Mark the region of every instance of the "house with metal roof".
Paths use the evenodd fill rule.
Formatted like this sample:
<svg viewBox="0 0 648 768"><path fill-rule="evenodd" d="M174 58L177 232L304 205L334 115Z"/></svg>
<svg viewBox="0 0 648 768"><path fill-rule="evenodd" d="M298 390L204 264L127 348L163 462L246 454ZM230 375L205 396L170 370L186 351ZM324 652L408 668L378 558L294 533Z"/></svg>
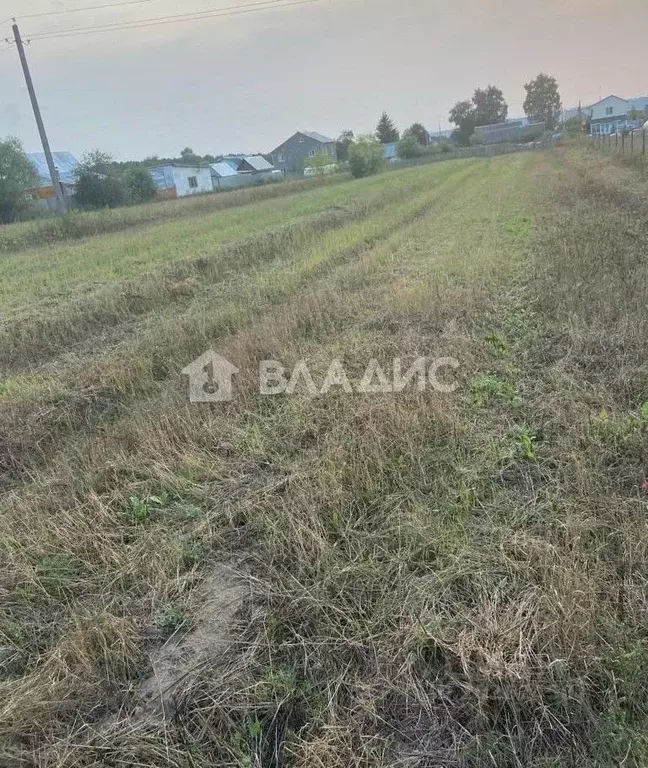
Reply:
<svg viewBox="0 0 648 768"><path fill-rule="evenodd" d="M237 170L240 172L248 172L255 173L271 171L271 172L275 170L273 165L266 160L262 155L251 155L243 157Z"/></svg>
<svg viewBox="0 0 648 768"><path fill-rule="evenodd" d="M331 163L335 163L337 159L336 141L320 133L308 131L299 131L277 147L269 154L270 160L274 167L287 174L295 174L302 173L308 159L317 155L323 154L331 158Z"/></svg>
<svg viewBox="0 0 648 768"><path fill-rule="evenodd" d="M237 171L241 162L246 156L245 154L228 154L230 155L223 156L219 162L224 162L230 165L233 170Z"/></svg>
<svg viewBox="0 0 648 768"><path fill-rule="evenodd" d="M44 153L29 153L27 156L35 170L38 178L37 186L27 191L32 197L43 202L46 207L54 207L56 199L56 195ZM53 157L59 180L64 197L71 199L74 193L76 179L75 173L79 164L77 159L70 152L53 152Z"/></svg>
<svg viewBox="0 0 648 768"><path fill-rule="evenodd" d="M648 112L648 96L626 99L611 95L588 107L591 120L591 135L604 135L622 132L640 126L643 120L633 120L632 114L637 113Z"/></svg>
<svg viewBox="0 0 648 768"><path fill-rule="evenodd" d="M241 174L233 167L231 162L224 160L210 165L211 171L213 190L230 189L248 185L251 180L247 177Z"/></svg>
<svg viewBox="0 0 648 768"><path fill-rule="evenodd" d="M244 155L240 156L230 155L219 162L211 165L213 185L215 189L221 189L232 188L260 183L281 173L261 155Z"/></svg>
<svg viewBox="0 0 648 768"><path fill-rule="evenodd" d="M156 185L159 199L171 199L205 193L213 191L211 168L193 165L169 164L170 165L148 168L150 173Z"/></svg>
<svg viewBox="0 0 648 768"><path fill-rule="evenodd" d="M69 152L52 152L54 163L59 175L59 179L63 184L73 185L75 181L75 173L79 163L77 159ZM28 153L28 158L35 169L42 186L51 186L52 182L44 153Z"/></svg>
<svg viewBox="0 0 648 768"><path fill-rule="evenodd" d="M509 142L515 142L529 141L533 139L539 139L545 131L546 127L545 123L541 121L536 122L532 122L521 120L512 120L501 123L475 127L474 135L479 143L488 145Z"/></svg>

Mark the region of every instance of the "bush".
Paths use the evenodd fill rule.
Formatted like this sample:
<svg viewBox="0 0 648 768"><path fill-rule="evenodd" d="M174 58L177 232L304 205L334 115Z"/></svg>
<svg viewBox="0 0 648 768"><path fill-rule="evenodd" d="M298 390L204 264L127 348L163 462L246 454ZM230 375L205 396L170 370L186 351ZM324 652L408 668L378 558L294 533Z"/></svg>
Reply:
<svg viewBox="0 0 648 768"><path fill-rule="evenodd" d="M576 116L566 120L563 127L565 132L569 134L577 134L585 132L585 121L583 118Z"/></svg>
<svg viewBox="0 0 648 768"><path fill-rule="evenodd" d="M8 223L21 219L29 208L29 203L25 195L26 190L37 185L38 181L35 170L24 151L22 146L18 139L10 137L4 140L0 140L0 223Z"/></svg>
<svg viewBox="0 0 648 768"><path fill-rule="evenodd" d="M144 166L137 166L128 169L124 174L124 182L129 201L133 203L142 203L149 202L155 199L157 191L155 183L149 171Z"/></svg>
<svg viewBox="0 0 648 768"><path fill-rule="evenodd" d="M76 201L81 207L92 208L111 208L126 204L128 196L126 186L114 167L112 157L97 150L85 154L75 173L76 178L75 193Z"/></svg>
<svg viewBox="0 0 648 768"><path fill-rule="evenodd" d="M332 170L336 170L336 162L329 154L321 153L306 159L304 166L304 170L310 169L309 173L305 175L325 175L332 172Z"/></svg>
<svg viewBox="0 0 648 768"><path fill-rule="evenodd" d="M354 141L349 148L349 166L352 174L356 179L377 173L384 166L385 160L383 147L377 140L370 136L363 136Z"/></svg>
<svg viewBox="0 0 648 768"><path fill-rule="evenodd" d="M419 157L426 153L426 148L421 145L414 136L410 135L400 141L397 148L398 157L402 159L410 159Z"/></svg>
<svg viewBox="0 0 648 768"><path fill-rule="evenodd" d="M85 171L77 174L75 195L77 203L83 208L114 208L125 204L127 199L126 189L121 179L114 175L107 176Z"/></svg>

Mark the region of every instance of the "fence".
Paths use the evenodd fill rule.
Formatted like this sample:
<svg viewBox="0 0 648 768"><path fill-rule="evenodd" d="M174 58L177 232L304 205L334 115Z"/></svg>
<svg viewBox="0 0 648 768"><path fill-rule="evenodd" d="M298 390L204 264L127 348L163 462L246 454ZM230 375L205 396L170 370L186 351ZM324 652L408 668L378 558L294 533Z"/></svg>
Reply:
<svg viewBox="0 0 648 768"><path fill-rule="evenodd" d="M648 154L648 129L644 128L619 135L621 134L594 136L591 139L597 147L607 152L623 155L641 157L645 160Z"/></svg>

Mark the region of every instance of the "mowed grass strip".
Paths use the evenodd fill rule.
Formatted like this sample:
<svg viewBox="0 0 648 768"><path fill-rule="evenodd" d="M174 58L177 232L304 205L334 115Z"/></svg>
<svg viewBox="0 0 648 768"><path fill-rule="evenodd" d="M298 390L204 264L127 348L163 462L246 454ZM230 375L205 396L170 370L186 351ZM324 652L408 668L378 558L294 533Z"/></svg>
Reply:
<svg viewBox="0 0 648 768"><path fill-rule="evenodd" d="M39 301L51 306L81 293L91 292L107 282L131 279L173 260L192 258L209 258L220 245L229 240L238 239L310 215L320 213L337 205L369 204L383 196L396 198L407 194L410 187L428 179L431 183L456 169L454 162L450 167L427 167L419 177L415 170L398 171L380 178L372 177L337 185L325 185L302 194L269 200L195 217L182 218L159 222L136 231L128 231L90 238L79 242L72 241L9 255L0 259L0 309L4 314L13 311L24 312Z"/></svg>
<svg viewBox="0 0 648 768"><path fill-rule="evenodd" d="M111 326L126 323L159 307L182 303L207 290L211 284L248 272L268 262L299 250L328 230L338 228L351 221L365 218L403 197L402 180L397 176L393 182L389 182L379 195L371 193L351 204L326 210L224 245L216 244L210 255L197 257L191 250L191 244L186 244L182 252L168 251L169 259L155 270L126 281L112 281L89 292L78 291L67 298L25 307L22 312L12 312L0 327L0 369L5 371L5 378L12 370L34 366L35 361L41 364L61 350L68 350L79 340L87 343L93 334L101 334L101 344L106 344L106 333ZM470 166L453 164L432 177L425 174L411 178L407 188L407 197L415 196L419 191L429 189L431 177L434 182L433 187L441 195L445 185L462 176ZM255 214L252 209L249 214L252 220Z"/></svg>
<svg viewBox="0 0 648 768"><path fill-rule="evenodd" d="M243 764L259 750L272 749L270 724L274 716L288 739L277 746L297 764L312 765L319 754L329 765L380 764L394 738L375 739L380 729L363 702L363 690L380 708L373 713L384 721L385 702L399 695L412 699L412 718L420 708L421 673L409 636L418 637L420 602L431 599L436 559L450 558L458 545L455 529L443 530L452 517L454 456L466 449L456 437L458 413L452 401L412 393L400 399L262 400L255 392L254 362L267 353L289 362L308 352L319 367L333 354L349 355L354 367L366 353L463 352L468 368L488 359L481 339L474 343L475 313L487 312L520 247L509 233L510 217L517 221L520 194L526 189L528 165L509 159L481 165L479 173L448 191L439 207L419 198L383 222L393 235L361 222L351 241L354 259L342 258L307 284L297 264L287 264L263 290L279 286L264 312L223 336L219 349L244 369L240 402L219 409L188 406L184 382L177 380L145 399L140 388L128 412L63 448L43 476L4 496L2 524L9 601L3 614L9 677L1 720L3 734L61 765L90 765L98 760L149 765L182 764L189 748L194 764ZM133 680L146 670L146 638L191 624L193 588L213 557L226 557L238 548L254 556L254 570L267 586L241 627L242 657L232 656L225 670L211 670L200 685L189 679L183 704L186 727L167 724L163 733L154 720L131 728L127 722L103 723L95 737L86 725L122 708L124 717L138 704ZM308 268L318 270L341 253L339 240L308 256ZM434 275L453 274L460 294L452 298L453 279L445 283L449 312L433 289ZM463 322L456 323L456 307L465 302ZM360 236L378 238L359 251ZM361 746L371 732L375 747ZM438 504L449 506L443 516L434 510Z"/></svg>
<svg viewBox="0 0 648 768"><path fill-rule="evenodd" d="M306 192L311 189L341 184L350 179L347 173L323 178L293 180L286 182L230 191L222 194L208 194L168 201L97 211L74 211L63 217L50 217L23 223L4 226L0 232L0 254L11 253L30 248L36 248L61 242L120 232L130 228L143 227L177 218L200 217L213 212L243 206L262 201Z"/></svg>
<svg viewBox="0 0 648 768"><path fill-rule="evenodd" d="M192 305L183 313L151 319L142 329L142 333L125 342L68 364L61 372L25 375L5 380L1 397L3 406L0 416L5 437L1 465L5 482L10 482L41 463L52 450L59 451L61 439L81 430L96 428L104 421L114 420L133 397L159 393L169 375L175 374L225 334L244 327L273 305L284 301L344 262L354 258L405 224L423 215L444 197L446 188L432 188L396 203L370 217L324 235L316 245L287 254L287 260L271 263L251 276L235 277ZM474 166L460 167L456 171L455 185L467 184Z"/></svg>

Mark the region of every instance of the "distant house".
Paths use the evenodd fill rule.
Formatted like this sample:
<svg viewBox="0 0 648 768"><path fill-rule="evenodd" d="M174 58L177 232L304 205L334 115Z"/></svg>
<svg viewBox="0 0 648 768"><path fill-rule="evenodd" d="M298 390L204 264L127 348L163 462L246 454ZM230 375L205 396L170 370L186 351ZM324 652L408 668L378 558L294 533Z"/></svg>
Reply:
<svg viewBox="0 0 648 768"><path fill-rule="evenodd" d="M261 155L246 155L241 160L238 166L237 170L239 174L252 177L252 183L257 183L262 180L266 180L274 176L281 174L281 171L277 169Z"/></svg>
<svg viewBox="0 0 648 768"><path fill-rule="evenodd" d="M222 161L211 165L213 188L218 189L232 188L256 184L281 174L278 170L261 155L233 155L225 157Z"/></svg>
<svg viewBox="0 0 648 768"><path fill-rule="evenodd" d="M235 154L229 155L223 157L221 161L226 163L231 166L233 170L237 171L239 166L241 162L246 156L245 154Z"/></svg>
<svg viewBox="0 0 648 768"><path fill-rule="evenodd" d="M171 165L152 167L149 171L158 189L158 197L162 199L170 199L204 193L213 191L212 172L210 167L204 167L188 165L170 164Z"/></svg>
<svg viewBox="0 0 648 768"><path fill-rule="evenodd" d="M249 155L242 158L239 164L238 171L241 172L246 172L255 173L271 171L275 170L273 165L266 160L262 155Z"/></svg>
<svg viewBox="0 0 648 768"><path fill-rule="evenodd" d="M239 174L236 169L232 167L231 163L224 161L210 165L213 190L226 189L230 189L240 187L249 184L249 180L245 177Z"/></svg>
<svg viewBox="0 0 648 768"><path fill-rule="evenodd" d="M55 204L56 195L44 153L31 153L27 155L38 176L38 185L28 191L35 199L43 201L44 206L51 207ZM76 178L75 171L79 164L77 159L70 152L53 152L53 158L64 197L71 198L74 194Z"/></svg>
<svg viewBox="0 0 648 768"><path fill-rule="evenodd" d="M631 116L632 112L648 111L648 96L631 99L624 99L614 95L610 95L589 107L588 111L591 119L591 135L605 135L620 132L635 127L639 127L643 121L634 121Z"/></svg>
<svg viewBox="0 0 648 768"><path fill-rule="evenodd" d="M333 164L337 161L336 140L315 132L297 132L292 136L273 150L269 155L272 165L284 173L291 174L301 173L308 159L317 155L322 154L329 156Z"/></svg>
<svg viewBox="0 0 648 768"><path fill-rule="evenodd" d="M547 127L544 122L529 123L525 125L523 120L514 120L475 128L474 134L477 141L485 145L509 142L519 142L541 137Z"/></svg>

